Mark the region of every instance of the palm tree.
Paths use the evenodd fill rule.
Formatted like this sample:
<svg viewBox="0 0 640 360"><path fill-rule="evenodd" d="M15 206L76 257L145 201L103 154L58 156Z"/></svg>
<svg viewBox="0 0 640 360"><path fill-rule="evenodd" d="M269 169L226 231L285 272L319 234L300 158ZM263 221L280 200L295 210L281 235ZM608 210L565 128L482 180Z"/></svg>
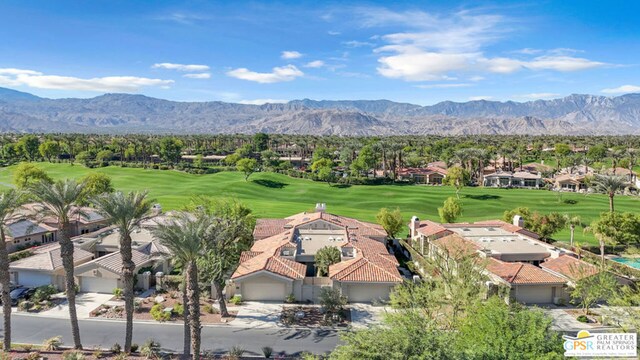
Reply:
<svg viewBox="0 0 640 360"><path fill-rule="evenodd" d="M571 216L567 214L564 215L566 222L570 229L570 244L573 248L574 242L574 234L576 226L582 226L582 222L580 216Z"/></svg>
<svg viewBox="0 0 640 360"><path fill-rule="evenodd" d="M610 212L614 212L614 198L615 194L628 188L628 183L624 177L618 176L596 175L593 181L593 189L597 192L607 194L609 198Z"/></svg>
<svg viewBox="0 0 640 360"><path fill-rule="evenodd" d="M616 244L615 237L609 234L615 234L616 230L612 227L601 224L596 220L591 226L585 228L583 231L593 233L599 243L601 260L601 266L604 271L605 265L605 248L606 244Z"/></svg>
<svg viewBox="0 0 640 360"><path fill-rule="evenodd" d="M77 215L86 216L79 205L81 202L84 192L84 184L71 179L57 181L51 184L43 181L38 183L31 187L30 191L32 195L42 207L39 216L46 217L52 217L57 219L58 237L63 266L65 273L65 287L68 304L74 344L75 349L82 349L82 347L76 309L76 286L74 276L74 262L73 258L74 246L70 238L72 231L70 219Z"/></svg>
<svg viewBox="0 0 640 360"><path fill-rule="evenodd" d="M22 193L14 190L10 190L0 194L0 239L4 239L0 243L0 284L2 288L1 298L2 300L4 320L4 351L9 352L11 349L11 312L10 285L9 258L5 240L7 233L7 227L10 221L15 220L15 210L19 207L22 202Z"/></svg>
<svg viewBox="0 0 640 360"><path fill-rule="evenodd" d="M191 358L195 360L199 359L201 340L200 311L200 296L198 284L198 273L197 260L202 256L207 239L211 238L214 226L214 221L212 217L200 211L197 215L181 212L165 223L159 225L152 230L153 235L169 250L174 258L184 265L186 288L187 296L189 300L189 318L184 320L189 321L191 336Z"/></svg>
<svg viewBox="0 0 640 360"><path fill-rule="evenodd" d="M97 211L107 219L109 224L114 226L118 229L120 238L120 253L122 258L123 270L124 293L126 320L126 327L124 349L127 354L131 352L133 328L134 296L134 276L135 264L132 259L132 240L131 235L135 229L139 227L141 222L149 215L153 201L147 198L147 192L131 192L126 195L121 192L117 192L112 194L104 194L92 200L96 206Z"/></svg>

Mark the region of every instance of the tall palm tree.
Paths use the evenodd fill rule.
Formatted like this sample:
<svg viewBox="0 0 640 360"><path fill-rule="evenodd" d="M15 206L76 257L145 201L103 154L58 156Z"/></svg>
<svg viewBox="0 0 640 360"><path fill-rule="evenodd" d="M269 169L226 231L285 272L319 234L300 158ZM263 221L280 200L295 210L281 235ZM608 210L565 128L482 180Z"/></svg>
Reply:
<svg viewBox="0 0 640 360"><path fill-rule="evenodd" d="M593 189L597 192L607 194L609 198L610 212L614 212L614 197L616 193L623 191L628 188L629 184L624 177L618 176L596 175L593 181Z"/></svg>
<svg viewBox="0 0 640 360"><path fill-rule="evenodd" d="M32 186L30 190L31 194L42 207L39 216L46 217L52 217L57 220L58 236L63 266L65 273L65 284L74 345L75 349L82 349L81 341L76 309L76 286L74 276L74 262L73 258L74 250L74 246L71 240L72 228L69 220L78 215L86 216L79 205L81 203L84 192L84 184L71 179L61 180L51 183L42 181Z"/></svg>
<svg viewBox="0 0 640 360"><path fill-rule="evenodd" d="M582 226L582 222L580 216L571 216L567 214L564 215L564 216L566 220L566 224L569 226L570 230L570 244L573 248L574 242L574 235L576 226Z"/></svg>
<svg viewBox="0 0 640 360"><path fill-rule="evenodd" d="M120 244L120 253L122 258L123 270L124 293L126 320L126 327L124 349L127 354L131 352L133 328L134 296L134 276L135 264L132 259L132 240L131 235L135 229L139 227L141 222L149 216L153 201L147 197L147 192L131 192L127 194L120 192L116 192L112 194L104 194L94 199L93 202L96 206L98 212L106 218L109 224L114 226L119 230Z"/></svg>
<svg viewBox="0 0 640 360"><path fill-rule="evenodd" d="M214 219L203 212L196 214L181 212L165 223L160 224L151 231L154 235L171 253L173 257L184 265L184 272L187 296L189 300L189 322L191 331L191 358L195 360L199 359L201 342L200 309L200 296L198 284L198 270L197 261L202 255L205 248L206 240L212 237L214 227Z"/></svg>
<svg viewBox="0 0 640 360"><path fill-rule="evenodd" d="M601 266L604 271L605 265L605 248L607 244L616 244L615 235L610 235L616 233L616 229L606 225L602 224L595 220L592 224L584 229L585 232L589 232L593 234L599 242L601 261Z"/></svg>
<svg viewBox="0 0 640 360"><path fill-rule="evenodd" d="M14 190L9 190L4 192L0 193L0 239L4 240L0 242L0 274L1 296L3 308L4 326L4 335L3 339L4 345L3 349L7 352L11 350L11 312L10 285L9 258L5 240L7 233L7 228L10 221L15 220L15 210L22 204L22 193Z"/></svg>

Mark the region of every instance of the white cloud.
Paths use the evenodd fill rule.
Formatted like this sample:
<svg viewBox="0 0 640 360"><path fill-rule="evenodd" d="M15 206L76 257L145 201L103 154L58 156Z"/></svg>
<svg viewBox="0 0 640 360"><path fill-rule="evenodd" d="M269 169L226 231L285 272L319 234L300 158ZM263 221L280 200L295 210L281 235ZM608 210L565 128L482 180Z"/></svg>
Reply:
<svg viewBox="0 0 640 360"><path fill-rule="evenodd" d="M212 74L204 72L206 73L193 73L185 74L182 76L186 78L199 79L208 79L212 76L210 75Z"/></svg>
<svg viewBox="0 0 640 360"><path fill-rule="evenodd" d="M593 61L587 59L568 56L556 56L551 55L547 56L542 56L534 58L532 61L525 63L525 66L530 69L539 70L553 70L563 72L576 71L589 69L606 65L605 63Z"/></svg>
<svg viewBox="0 0 640 360"><path fill-rule="evenodd" d="M207 71L211 68L206 65L187 64L167 63L157 63L153 65L152 64L152 68L161 69L175 70L185 72L201 72Z"/></svg>
<svg viewBox="0 0 640 360"><path fill-rule="evenodd" d="M425 89L437 89L456 88L469 87L473 85L469 83L443 83L441 84L427 84L417 85L414 87Z"/></svg>
<svg viewBox="0 0 640 360"><path fill-rule="evenodd" d="M514 97L531 100L545 99L549 99L556 98L560 96L560 94L556 93L545 92L543 93L534 93L517 95Z"/></svg>
<svg viewBox="0 0 640 360"><path fill-rule="evenodd" d="M553 49L545 51L536 49L526 48L513 52L530 58L496 57L484 55L484 49L489 45L498 41L511 31L510 24L511 20L499 15L485 14L469 11L460 11L448 16L441 16L419 11L397 12L382 8L362 8L355 11L362 27L402 27L404 31L386 34L379 38L387 44L374 49L374 53L379 55L377 72L385 77L401 79L407 81L435 81L465 76L464 73L491 73L508 74L524 70L536 71L547 70L566 72L590 69L607 65L601 62L573 56L579 50L563 48Z"/></svg>
<svg viewBox="0 0 640 360"><path fill-rule="evenodd" d="M303 56L304 55L297 51L283 51L281 54L281 58L284 59L295 59L299 58Z"/></svg>
<svg viewBox="0 0 640 360"><path fill-rule="evenodd" d="M493 99L493 96L473 96L468 98L470 99L468 100L473 101L488 100Z"/></svg>
<svg viewBox="0 0 640 360"><path fill-rule="evenodd" d="M483 76L472 76L468 79L471 81L478 82L476 81L481 81L485 79Z"/></svg>
<svg viewBox="0 0 640 360"><path fill-rule="evenodd" d="M341 35L341 32L335 31L328 31L327 34L333 36Z"/></svg>
<svg viewBox="0 0 640 360"><path fill-rule="evenodd" d="M350 41L346 41L342 42L342 44L348 47L356 48L360 47L371 46L369 47L375 46L375 43L363 41L352 40Z"/></svg>
<svg viewBox="0 0 640 360"><path fill-rule="evenodd" d="M246 68L240 68L231 70L226 73L228 76L244 80L257 82L260 83L274 83L294 80L296 78L304 75L305 74L293 65L287 65L282 67L274 67L270 73L262 73L251 71Z"/></svg>
<svg viewBox="0 0 640 360"><path fill-rule="evenodd" d="M614 88L606 88L601 90L602 93L613 94L635 93L640 92L640 86L632 85L624 85Z"/></svg>
<svg viewBox="0 0 640 360"><path fill-rule="evenodd" d="M325 65L324 61L320 60L314 60L316 61L312 61L304 65L304 67L311 68L319 68L325 66Z"/></svg>
<svg viewBox="0 0 640 360"><path fill-rule="evenodd" d="M239 101L240 104L257 105L261 105L269 103L274 104L283 103L287 103L288 101L289 100L277 99L254 99L252 100L243 100Z"/></svg>
<svg viewBox="0 0 640 360"><path fill-rule="evenodd" d="M168 80L128 76L116 76L89 78L82 78L66 76L52 75L46 75L38 71L18 69L0 69L0 74L7 74L0 76L0 84L15 86L26 86L34 88L47 89L88 91L107 92L137 92L143 87L167 87L175 82L172 80Z"/></svg>

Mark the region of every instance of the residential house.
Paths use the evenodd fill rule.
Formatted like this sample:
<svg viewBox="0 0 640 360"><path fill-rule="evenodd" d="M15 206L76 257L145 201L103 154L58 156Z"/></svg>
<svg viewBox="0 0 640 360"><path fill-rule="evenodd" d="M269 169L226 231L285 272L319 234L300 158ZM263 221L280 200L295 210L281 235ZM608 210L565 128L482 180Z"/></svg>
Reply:
<svg viewBox="0 0 640 360"><path fill-rule="evenodd" d="M57 228L51 226L44 223L40 223L36 221L24 218L9 223L5 236L5 240L8 252L10 253L22 250L28 248L57 241Z"/></svg>
<svg viewBox="0 0 640 360"><path fill-rule="evenodd" d="M497 172L484 176L484 186L491 187L503 187L534 188L539 188L544 185L544 181L540 174L526 171L518 171L514 172L504 171L497 171Z"/></svg>
<svg viewBox="0 0 640 360"><path fill-rule="evenodd" d="M397 170L397 175L399 180L411 180L418 184L441 185L447 175L447 170L436 166L428 166L424 168L401 168Z"/></svg>
<svg viewBox="0 0 640 360"><path fill-rule="evenodd" d="M114 288L122 288L122 258L120 252L120 235L117 229L110 228L82 237L76 238L75 242L82 242L82 247L90 250L96 255L95 259L76 267L75 272L81 292L111 293ZM135 265L134 271L137 275L136 288L147 289L154 285L155 276L158 272L165 273L170 271L170 252L154 238L149 228L138 228L131 234L132 242L132 259Z"/></svg>
<svg viewBox="0 0 640 360"><path fill-rule="evenodd" d="M441 224L430 221L421 221L414 216L409 225L411 246L419 252L430 257L443 251L451 253L452 249L463 249L484 259L482 269L492 284L509 288L509 298L519 302L532 304L555 303L568 300L569 294L566 288L569 284L567 278L544 268L542 264L553 264L552 260L572 253L540 241L538 235L522 227L523 222L520 217L516 217L513 224L498 220L469 223Z"/></svg>
<svg viewBox="0 0 640 360"><path fill-rule="evenodd" d="M30 287L37 287L47 285L54 285L57 289L61 290L65 288L65 277L60 250L60 246L58 243L41 246L32 250L32 255L12 262L10 264L10 275L12 283ZM93 259L94 254L81 248L77 245L74 250L74 265L77 266L85 263Z"/></svg>
<svg viewBox="0 0 640 360"><path fill-rule="evenodd" d="M552 179L554 189L562 191L585 192L588 190L587 177L592 175L578 174L561 174Z"/></svg>
<svg viewBox="0 0 640 360"><path fill-rule="evenodd" d="M254 233L255 241L250 251L244 252L227 288L227 297L236 294L241 295L245 300L282 301L291 294L299 301L316 301L322 287L331 287L338 289L352 302L369 302L381 299L388 299L390 292L394 286L402 282L402 278L397 268L398 263L394 256L389 253L386 246L386 232L378 225L325 212L325 204L318 204L314 213L303 212L283 219L258 219ZM315 255L322 247L332 246L338 248L341 254L341 261L330 266L325 276L320 276L315 265Z"/></svg>

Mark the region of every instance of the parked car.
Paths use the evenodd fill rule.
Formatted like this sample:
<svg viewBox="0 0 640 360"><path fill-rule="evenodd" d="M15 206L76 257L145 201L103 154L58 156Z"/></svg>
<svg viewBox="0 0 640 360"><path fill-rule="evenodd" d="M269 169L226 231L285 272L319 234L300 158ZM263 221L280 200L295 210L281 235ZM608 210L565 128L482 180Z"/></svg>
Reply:
<svg viewBox="0 0 640 360"><path fill-rule="evenodd" d="M12 306L16 306L21 300L27 300L34 294L35 290L36 289L30 288L20 287L22 288L17 288L12 291L11 291L10 295Z"/></svg>

